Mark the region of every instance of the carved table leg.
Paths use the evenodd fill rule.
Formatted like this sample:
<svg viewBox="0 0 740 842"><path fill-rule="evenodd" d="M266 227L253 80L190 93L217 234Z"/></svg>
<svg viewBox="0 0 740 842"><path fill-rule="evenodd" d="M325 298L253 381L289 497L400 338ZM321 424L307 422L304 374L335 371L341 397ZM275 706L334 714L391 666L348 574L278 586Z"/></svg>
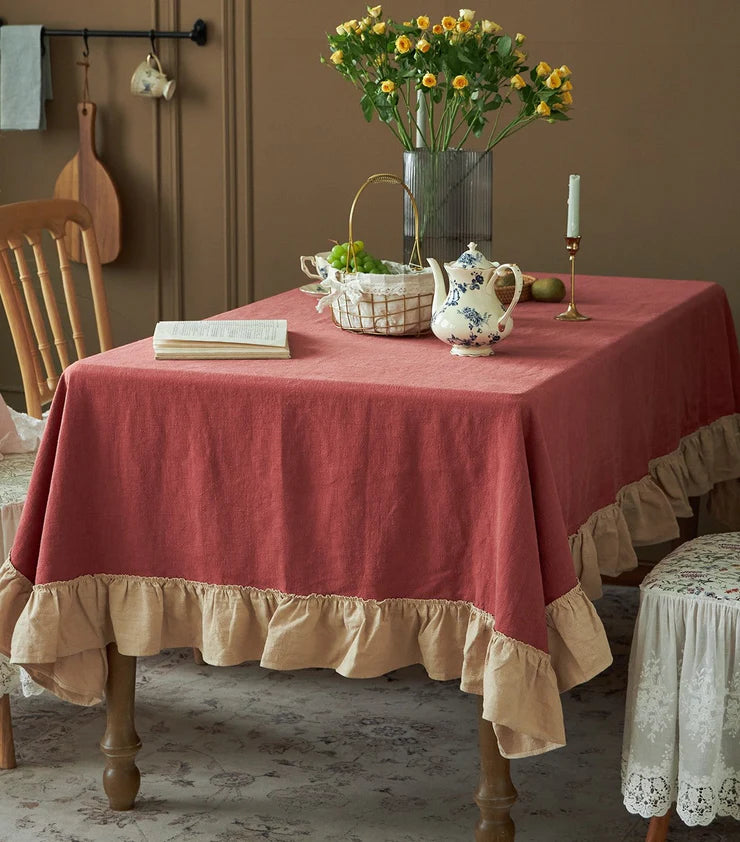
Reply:
<svg viewBox="0 0 740 842"><path fill-rule="evenodd" d="M16 767L16 763L9 696L5 694L0 697L0 769L12 769Z"/></svg>
<svg viewBox="0 0 740 842"><path fill-rule="evenodd" d="M107 725L100 747L106 759L103 782L111 809L119 811L132 809L140 784L140 773L133 760L142 745L134 726L134 707L136 658L119 654L116 644L107 645L108 676L106 687Z"/></svg>
<svg viewBox="0 0 740 842"><path fill-rule="evenodd" d="M666 842L671 815L671 809L662 817L653 817L650 822L645 842Z"/></svg>
<svg viewBox="0 0 740 842"><path fill-rule="evenodd" d="M479 728L480 776L478 789L474 796L482 817L475 828L475 842L514 842L515 836L514 824L510 816L510 810L517 797L517 793L511 781L509 770L509 760L502 757L499 751L496 737L491 722L482 718L482 698L478 700Z"/></svg>

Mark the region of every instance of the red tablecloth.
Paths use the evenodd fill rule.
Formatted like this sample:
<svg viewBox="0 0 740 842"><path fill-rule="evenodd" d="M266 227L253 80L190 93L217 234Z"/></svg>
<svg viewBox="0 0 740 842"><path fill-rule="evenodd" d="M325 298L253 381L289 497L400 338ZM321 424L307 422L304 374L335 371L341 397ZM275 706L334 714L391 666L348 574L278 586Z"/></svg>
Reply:
<svg viewBox="0 0 740 842"><path fill-rule="evenodd" d="M558 691L589 678L611 662L602 627L576 578L597 593L598 565L612 573L635 563L631 544L672 537L689 496L740 476L740 367L731 316L722 288L702 282L599 278L579 282L579 305L594 321L572 325L551 319L563 306L527 302L516 309L514 331L489 358L456 358L434 337L411 339L362 336L340 331L297 290L228 313L230 318L288 318L293 359L286 361L155 361L149 339L76 363L66 371L57 391L16 543L0 577L0 648L58 694L88 704L100 699L105 678L104 645L114 639L124 654L150 654L165 646L198 646L210 663L229 664L256 657L273 669L327 665L349 676L371 676L418 661L436 678L462 677L462 689L481 694L505 755L521 757L565 743Z"/></svg>

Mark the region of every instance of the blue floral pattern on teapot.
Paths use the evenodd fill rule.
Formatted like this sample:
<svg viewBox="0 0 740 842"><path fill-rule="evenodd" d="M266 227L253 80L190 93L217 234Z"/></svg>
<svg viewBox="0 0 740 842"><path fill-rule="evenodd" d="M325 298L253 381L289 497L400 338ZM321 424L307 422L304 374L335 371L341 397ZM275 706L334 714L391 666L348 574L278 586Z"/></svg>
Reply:
<svg viewBox="0 0 740 842"><path fill-rule="evenodd" d="M522 276L518 266L511 264L500 265L489 261L477 249L476 244L471 242L468 249L454 262L445 264L450 283L447 292L441 268L435 259L429 258L428 262L434 272L435 290L431 328L437 337L451 346L451 354L458 356L487 356L492 354L494 345L509 335L513 327L511 313L519 299L522 289ZM504 311L495 291L494 282L496 277L510 268L515 278L515 292L511 305Z"/></svg>

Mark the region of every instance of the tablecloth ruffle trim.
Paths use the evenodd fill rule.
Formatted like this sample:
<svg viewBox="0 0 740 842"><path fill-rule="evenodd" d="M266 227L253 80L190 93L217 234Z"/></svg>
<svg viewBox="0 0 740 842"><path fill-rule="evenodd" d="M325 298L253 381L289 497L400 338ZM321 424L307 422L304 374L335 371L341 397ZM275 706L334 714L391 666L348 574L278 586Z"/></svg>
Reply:
<svg viewBox="0 0 740 842"><path fill-rule="evenodd" d="M669 541L679 537L678 517L690 517L693 513L688 499L709 493L709 510L714 517L732 528L740 528L740 413L723 417L683 438L674 452L650 461L647 476L625 486L620 490L614 503L594 512L569 540L576 572L586 594L593 600L601 595L601 575L616 576L637 566L637 558L634 547Z"/></svg>
<svg viewBox="0 0 740 842"><path fill-rule="evenodd" d="M0 570L0 650L27 668L33 679L59 696L79 704L94 704L102 699L106 675L105 645L114 641L124 655L151 655L165 648L197 647L207 663L226 666L256 659L268 669L330 668L347 677L371 678L417 662L436 680L461 679L461 690L483 696L483 716L494 724L502 753L511 758L541 753L566 744L559 692L589 679L611 664L611 654L599 619L579 585L547 607L550 654L497 632L494 617L466 602L408 599L369 600L335 595L298 596L248 587L214 585L174 579L97 575L35 587L7 560Z"/></svg>

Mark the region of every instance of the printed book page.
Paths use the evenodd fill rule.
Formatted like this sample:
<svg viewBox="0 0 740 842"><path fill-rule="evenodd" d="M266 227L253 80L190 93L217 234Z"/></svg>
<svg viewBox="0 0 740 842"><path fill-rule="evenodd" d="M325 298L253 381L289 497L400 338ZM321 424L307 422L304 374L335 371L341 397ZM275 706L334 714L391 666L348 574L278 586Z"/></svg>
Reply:
<svg viewBox="0 0 740 842"><path fill-rule="evenodd" d="M220 320L198 321L166 321L157 323L154 334L154 348L169 346L182 347L187 344L209 345L213 343L225 343L229 345L255 345L281 348L286 346L287 334L287 320L278 319L274 320Z"/></svg>

